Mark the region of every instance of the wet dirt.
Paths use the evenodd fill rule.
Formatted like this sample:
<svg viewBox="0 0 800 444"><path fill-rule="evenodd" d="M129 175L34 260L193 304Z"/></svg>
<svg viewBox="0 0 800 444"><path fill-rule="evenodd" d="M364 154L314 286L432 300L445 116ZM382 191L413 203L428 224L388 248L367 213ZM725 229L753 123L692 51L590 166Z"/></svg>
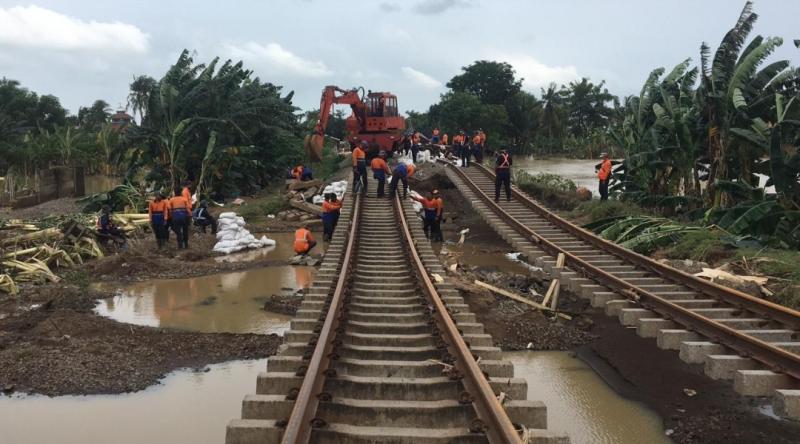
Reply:
<svg viewBox="0 0 800 444"><path fill-rule="evenodd" d="M65 285L48 287L49 301L36 309L16 314L0 320L0 386L7 392L13 391L48 395L121 393L141 390L155 383L167 373L178 368L193 367L236 359L262 358L274 354L282 339L276 335L236 334L205 334L124 324L94 315L91 310L99 294L89 289Z"/></svg>
<svg viewBox="0 0 800 444"><path fill-rule="evenodd" d="M224 442L226 424L231 418L240 417L243 394L251 392L258 373L265 371L267 359L235 361L172 372L157 385L136 393L116 395L66 396L54 398L42 396L0 396L0 440L5 444L48 443L58 442L62 444L107 443L124 444L167 443L218 444Z"/></svg>

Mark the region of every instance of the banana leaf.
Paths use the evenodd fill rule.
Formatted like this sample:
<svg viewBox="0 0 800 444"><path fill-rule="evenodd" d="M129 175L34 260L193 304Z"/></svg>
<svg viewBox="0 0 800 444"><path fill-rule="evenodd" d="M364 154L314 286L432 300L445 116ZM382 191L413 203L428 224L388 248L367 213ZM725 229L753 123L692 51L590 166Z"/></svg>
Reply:
<svg viewBox="0 0 800 444"><path fill-rule="evenodd" d="M725 227L730 233L740 235L758 232L758 225L764 223L764 219L768 217L777 206L777 202L773 201L765 201L752 206L747 210L732 223L729 226Z"/></svg>

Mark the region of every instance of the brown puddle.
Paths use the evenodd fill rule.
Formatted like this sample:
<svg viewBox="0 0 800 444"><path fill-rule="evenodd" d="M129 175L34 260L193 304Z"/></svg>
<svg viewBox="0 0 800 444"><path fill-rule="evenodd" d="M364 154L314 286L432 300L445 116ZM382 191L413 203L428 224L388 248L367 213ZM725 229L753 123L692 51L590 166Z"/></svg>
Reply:
<svg viewBox="0 0 800 444"><path fill-rule="evenodd" d="M435 253L437 253L442 261L449 265L456 261L461 265L481 267L488 270L528 275L530 270L523 264L512 260L505 251L492 251L486 248L486 244L482 243L468 243L463 244L450 243L444 244L432 244Z"/></svg>
<svg viewBox="0 0 800 444"><path fill-rule="evenodd" d="M106 443L124 444L165 443L219 444L224 442L226 423L241 415L241 403L245 394L253 392L258 373L265 371L267 359L249 361L236 361L208 366L206 371L181 370L172 373L162 380L162 384L137 393L119 395L67 396L52 398L41 396L28 396L0 397L0 441L4 444L57 443L64 444Z"/></svg>
<svg viewBox="0 0 800 444"><path fill-rule="evenodd" d="M572 444L637 444L642 443L655 444L672 442L665 436L660 417L639 403L625 399L612 390L591 368L568 352L552 352L548 351L528 352L504 352L502 357L515 365L515 376L528 381L528 399L542 401L547 405L548 419L548 429L568 434Z"/></svg>
<svg viewBox="0 0 800 444"><path fill-rule="evenodd" d="M291 316L272 313L262 310L265 298L273 294L282 294L282 288L297 289L306 288L311 285L316 271L313 267L289 266L277 266L193 278L153 280L134 284L117 290L116 296L100 301L95 310L99 314L124 323L172 328L200 332L215 332L281 334L288 328Z"/></svg>

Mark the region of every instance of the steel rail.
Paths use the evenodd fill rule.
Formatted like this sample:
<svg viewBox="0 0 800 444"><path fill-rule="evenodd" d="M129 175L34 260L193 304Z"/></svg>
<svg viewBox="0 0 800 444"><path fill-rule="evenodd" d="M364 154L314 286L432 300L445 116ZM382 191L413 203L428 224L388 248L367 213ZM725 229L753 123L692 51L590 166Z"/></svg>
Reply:
<svg viewBox="0 0 800 444"><path fill-rule="evenodd" d="M333 292L325 319L307 368L304 377L281 440L282 444L309 443L313 426L312 422L315 417L319 403L318 397L322 390L325 380L324 372L328 369L331 359L331 352L333 348L333 341L341 320L345 290L352 266L358 227L360 222L362 197L358 195L354 195L355 202L345 250L336 286Z"/></svg>
<svg viewBox="0 0 800 444"><path fill-rule="evenodd" d="M549 222L584 241L588 242L600 249L607 251L637 266L687 286L706 295L712 296L736 307L760 314L795 329L800 329L800 311L796 310L755 297L734 289L705 280L658 262L600 237L595 234L572 223L545 208L517 189L512 189L513 194L524 204L538 213ZM487 167L479 165L480 170L490 178L494 180L494 173Z"/></svg>
<svg viewBox="0 0 800 444"><path fill-rule="evenodd" d="M602 284L631 300L655 311L661 315L735 350L745 356L753 358L778 372L784 373L796 379L800 379L800 356L774 346L766 342L745 334L669 301L612 275L574 255L548 240L507 213L460 169L447 162L443 162L456 173L473 192L500 217L538 246L554 257L563 252L565 259L565 265L578 273ZM526 199L528 198L515 190L515 197ZM481 166L485 174L487 169Z"/></svg>
<svg viewBox="0 0 800 444"><path fill-rule="evenodd" d="M445 305L432 282L418 253L397 192L394 199L394 206L399 219L406 249L410 257L415 272L420 279L422 288L427 298L434 308L433 314L442 337L448 346L448 350L455 359L454 364L463 376L462 382L473 399L473 405L480 419L486 426L485 434L491 443L521 443L519 436L501 404L496 397L479 366L458 330L457 326L450 316Z"/></svg>

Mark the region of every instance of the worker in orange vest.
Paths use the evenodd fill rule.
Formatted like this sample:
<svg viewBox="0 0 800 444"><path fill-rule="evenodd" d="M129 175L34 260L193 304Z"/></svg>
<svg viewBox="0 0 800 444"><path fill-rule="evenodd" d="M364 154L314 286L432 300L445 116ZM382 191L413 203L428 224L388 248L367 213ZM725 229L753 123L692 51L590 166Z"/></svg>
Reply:
<svg viewBox="0 0 800 444"><path fill-rule="evenodd" d="M192 184L192 181L187 179L184 183L184 185L181 191L181 196L186 200L187 206L188 211L191 212L192 208L192 194L190 188Z"/></svg>
<svg viewBox="0 0 800 444"><path fill-rule="evenodd" d="M449 139L449 137L447 133L444 133L442 136L441 141L442 145L448 145Z"/></svg>
<svg viewBox="0 0 800 444"><path fill-rule="evenodd" d="M599 166L599 169L597 173L599 181L598 191L599 191L601 201L605 201L608 200L608 189L609 181L611 176L612 164L611 160L608 157L607 153L604 152L600 154L602 160Z"/></svg>
<svg viewBox="0 0 800 444"><path fill-rule="evenodd" d="M299 255L305 255L309 253L314 247L317 243L310 231L307 224L303 224L295 233L294 247L294 251Z"/></svg>
<svg viewBox="0 0 800 444"><path fill-rule="evenodd" d="M388 166L385 160L386 156L386 151L381 150L378 156L371 160L371 169L373 173L373 177L378 181L377 196L379 198L385 197L385 192L386 174L391 175L391 171Z"/></svg>
<svg viewBox="0 0 800 444"><path fill-rule="evenodd" d="M413 197L411 198L421 203L424 211L424 224L423 229L426 237L434 241L441 241L442 239L440 225L442 210L442 203L438 190L433 190L431 193L429 198L417 197Z"/></svg>
<svg viewBox="0 0 800 444"><path fill-rule="evenodd" d="M335 193L329 193L325 195L325 199L322 205L322 212L323 210L322 218L324 231L323 236L323 241L330 241L338 221L342 204L338 199Z"/></svg>
<svg viewBox="0 0 800 444"><path fill-rule="evenodd" d="M482 139L480 133L480 131L476 131L472 139L472 153L477 163L482 164L483 158Z"/></svg>
<svg viewBox="0 0 800 444"><path fill-rule="evenodd" d="M404 188L403 198L407 198L408 184L408 178L414 174L415 168L414 164L407 164L400 162L394 169L392 173L392 179L390 185L390 198L394 198L395 195L400 182L402 181Z"/></svg>
<svg viewBox="0 0 800 444"><path fill-rule="evenodd" d="M162 247L167 243L168 237L169 206L164 196L161 192L155 192L155 198L148 206L148 213L150 221L157 243L158 248Z"/></svg>
<svg viewBox="0 0 800 444"><path fill-rule="evenodd" d="M304 170L304 168L303 164L300 164L294 168L291 173L295 180L300 181L302 178Z"/></svg>
<svg viewBox="0 0 800 444"><path fill-rule="evenodd" d="M432 134L430 141L431 144L439 144L440 140L440 135L439 137L440 131L438 127L433 129Z"/></svg>
<svg viewBox="0 0 800 444"><path fill-rule="evenodd" d="M353 172L354 176L353 181L353 192L356 193L360 185L362 193L366 194L367 190L366 158L366 151L368 147L368 143L365 141L361 141L360 145L354 148L352 154Z"/></svg>
<svg viewBox="0 0 800 444"><path fill-rule="evenodd" d="M510 185L511 175L510 171L513 161L510 154L503 148L497 155L495 161L495 202L499 202L501 185L504 187L507 201L511 201L511 192Z"/></svg>
<svg viewBox="0 0 800 444"><path fill-rule="evenodd" d="M184 196L180 187L176 187L174 191L174 196L168 202L168 209L171 220L172 229L176 234L179 249L188 247L189 228L191 223L191 216L190 203Z"/></svg>

